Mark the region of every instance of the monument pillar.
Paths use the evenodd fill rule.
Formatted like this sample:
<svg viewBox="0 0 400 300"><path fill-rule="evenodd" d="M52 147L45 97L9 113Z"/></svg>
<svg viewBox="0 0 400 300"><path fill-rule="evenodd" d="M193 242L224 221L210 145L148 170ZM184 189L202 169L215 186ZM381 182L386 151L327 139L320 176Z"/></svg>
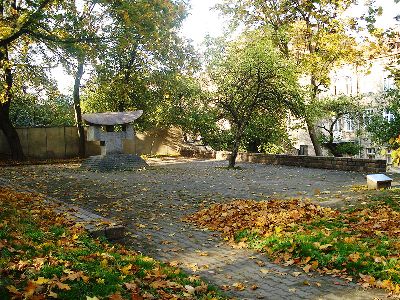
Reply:
<svg viewBox="0 0 400 300"><path fill-rule="evenodd" d="M100 141L101 155L89 157L82 165L82 167L93 170L101 171L122 170L131 170L145 167L147 165L143 159L134 154L123 154L123 141L125 140L134 139L135 135L132 123L142 115L143 111L134 111L132 112L115 112L91 114L84 114L83 118L89 126L87 136L87 141ZM122 131L116 131L114 127L118 125L121 125Z"/></svg>

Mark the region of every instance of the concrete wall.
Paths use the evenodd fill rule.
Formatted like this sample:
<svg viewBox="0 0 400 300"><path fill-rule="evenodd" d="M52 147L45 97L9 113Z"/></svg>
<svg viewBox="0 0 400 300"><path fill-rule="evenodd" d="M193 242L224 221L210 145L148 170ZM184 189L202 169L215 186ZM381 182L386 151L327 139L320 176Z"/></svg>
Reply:
<svg viewBox="0 0 400 300"><path fill-rule="evenodd" d="M20 138L24 153L27 157L44 159L49 158L70 158L78 156L78 136L76 127L50 127L46 128L16 128ZM166 130L157 129L143 133L136 133L135 140L126 140L124 143L124 152L133 154L158 155L178 155L181 147L182 134L179 129L174 128ZM100 147L99 142L86 142L86 152L87 156L100 155ZM10 151L8 144L2 131L0 131L0 154L9 155Z"/></svg>

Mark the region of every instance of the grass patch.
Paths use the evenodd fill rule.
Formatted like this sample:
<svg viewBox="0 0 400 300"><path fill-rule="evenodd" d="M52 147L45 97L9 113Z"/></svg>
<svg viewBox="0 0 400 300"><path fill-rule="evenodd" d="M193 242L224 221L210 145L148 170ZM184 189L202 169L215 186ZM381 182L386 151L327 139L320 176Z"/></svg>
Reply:
<svg viewBox="0 0 400 300"><path fill-rule="evenodd" d="M204 283L196 276L188 276L179 269L162 264L149 257L143 256L126 249L119 245L113 245L100 240L90 238L83 229L59 215L55 215L52 210L37 197L29 194L16 193L10 190L0 190L0 299L47 299L51 298L79 300L88 297L123 299L141 299L145 298L158 299L226 299L215 288Z"/></svg>
<svg viewBox="0 0 400 300"><path fill-rule="evenodd" d="M382 204L390 206L393 210L400 212L400 188L394 188L392 189L382 190L377 193L374 193L370 198L372 202L371 202L370 206L372 207L376 207L382 205Z"/></svg>
<svg viewBox="0 0 400 300"><path fill-rule="evenodd" d="M210 229L222 231L226 237L236 243L264 252L279 263L289 266L295 264L301 266L306 273L313 270L326 274L331 274L351 280L357 280L364 286L371 286L385 288L395 293L400 293L400 209L399 197L400 190L392 190L373 195L369 206L340 212L335 210L320 207L311 203L294 200L258 202L250 200L237 200L230 203L220 204L212 206L186 218L186 221L194 222Z"/></svg>

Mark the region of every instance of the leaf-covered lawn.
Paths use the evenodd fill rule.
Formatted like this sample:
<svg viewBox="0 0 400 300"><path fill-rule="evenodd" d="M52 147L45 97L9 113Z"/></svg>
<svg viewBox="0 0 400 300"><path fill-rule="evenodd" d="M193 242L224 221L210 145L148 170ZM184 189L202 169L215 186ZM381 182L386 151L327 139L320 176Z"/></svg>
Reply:
<svg viewBox="0 0 400 300"><path fill-rule="evenodd" d="M214 289L203 282L196 276L188 276L177 268L162 264L149 257L139 255L118 245L112 245L105 242L90 238L83 229L59 215L55 214L39 197L28 194L19 193L0 188L0 299L103 299L224 299Z"/></svg>
<svg viewBox="0 0 400 300"><path fill-rule="evenodd" d="M276 200L260 202L249 200L238 200L228 203L214 205L186 218L185 220L215 230L223 232L228 240L234 242L240 246L253 248L266 253L278 263L301 266L306 273L313 270L323 273L342 277L348 280L357 280L365 287L376 287L385 288L394 293L400 293L400 231L399 190L375 195L371 205L342 212L298 200Z"/></svg>

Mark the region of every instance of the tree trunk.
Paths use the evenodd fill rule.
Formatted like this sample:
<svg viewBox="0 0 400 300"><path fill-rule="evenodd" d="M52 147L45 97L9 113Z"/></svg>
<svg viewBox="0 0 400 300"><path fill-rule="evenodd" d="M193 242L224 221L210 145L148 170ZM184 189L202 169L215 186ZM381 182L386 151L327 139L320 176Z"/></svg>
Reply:
<svg viewBox="0 0 400 300"><path fill-rule="evenodd" d="M239 147L243 134L243 128L240 126L238 126L238 127L234 143L230 158L229 159L229 163L228 168L233 168L235 167L237 155L238 155Z"/></svg>
<svg viewBox="0 0 400 300"><path fill-rule="evenodd" d="M9 117L9 109L4 106L6 105L2 104L0 110L0 128L3 132L5 136L11 151L11 159L21 161L25 159L20 141L18 134Z"/></svg>
<svg viewBox="0 0 400 300"><path fill-rule="evenodd" d="M306 116L306 121L307 127L311 141L312 141L313 146L316 156L322 156L322 148L320 143L318 139L318 136L315 127ZM311 96L313 100L317 99L318 91L318 86L315 78L314 75L311 75L311 82L312 92ZM310 51L311 53L311 48Z"/></svg>
<svg viewBox="0 0 400 300"><path fill-rule="evenodd" d="M307 130L308 128L309 135L313 145L316 156L322 156L322 148L318 140L318 137L315 128L315 127L306 117Z"/></svg>
<svg viewBox="0 0 400 300"><path fill-rule="evenodd" d="M85 156L85 139L83 123L82 118L82 112L80 102L80 86L81 80L83 73L84 61L83 59L78 61L78 65L77 72L76 72L74 85L73 96L75 115L76 124L78 132L79 144L79 150L78 154L80 158L84 158Z"/></svg>
<svg viewBox="0 0 400 300"><path fill-rule="evenodd" d="M19 137L17 132L10 119L9 112L10 107L12 99L12 94L11 90L13 85L13 77L10 63L8 57L8 51L7 47L0 47L0 68L3 72L2 77L2 81L5 88L4 94L4 98L0 100L0 128L3 132L6 138L9 145L11 151L11 155L12 159L17 160L23 160L25 159Z"/></svg>

